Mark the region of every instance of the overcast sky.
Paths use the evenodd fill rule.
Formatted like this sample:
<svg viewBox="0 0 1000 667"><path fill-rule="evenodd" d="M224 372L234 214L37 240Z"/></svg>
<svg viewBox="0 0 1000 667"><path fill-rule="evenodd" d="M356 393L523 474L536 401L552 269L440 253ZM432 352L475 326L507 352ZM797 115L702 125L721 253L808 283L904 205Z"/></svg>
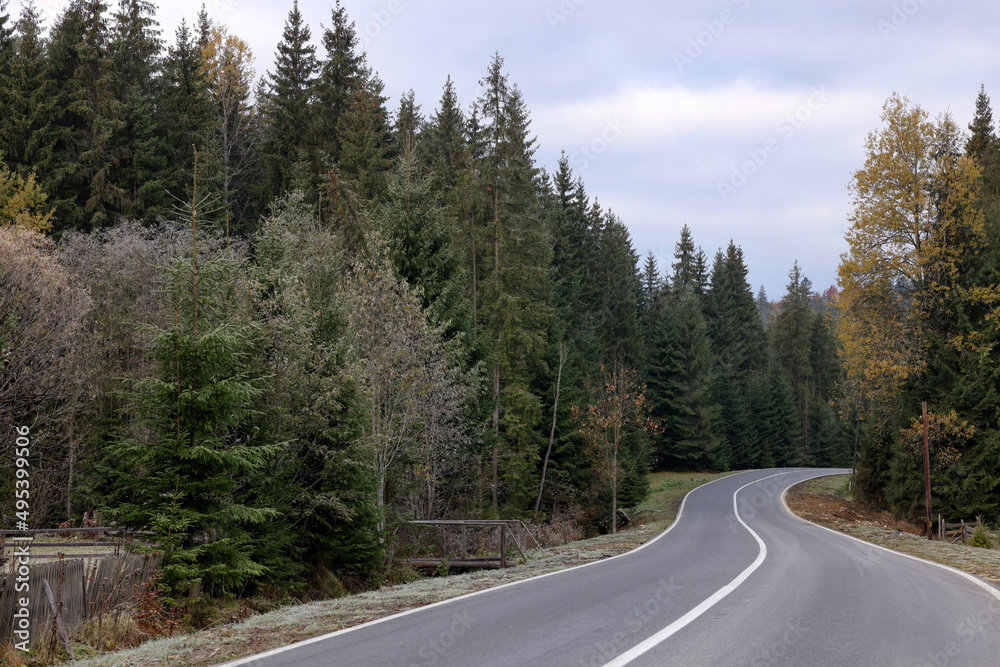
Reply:
<svg viewBox="0 0 1000 667"><path fill-rule="evenodd" d="M818 291L834 283L850 204L846 185L863 162L863 140L878 125L882 103L895 90L935 116L949 109L963 129L971 120L980 84L1000 100L1000 55L996 34L1000 9L996 0L715 0L696 2L568 0L344 0L370 62L385 82L392 110L405 90L413 89L425 115L436 109L445 79L450 73L466 106L479 95L479 81L496 51L504 57L511 80L520 86L531 113L539 165L552 171L564 150L593 197L623 217L642 256L652 249L662 268L668 268L682 224L690 225L695 241L711 255L732 239L744 249L754 290L763 284L772 300L783 295L789 270L796 259ZM292 1L210 0L205 4L212 19L226 24L253 47L258 74L269 69ZM193 22L201 1L174 0L161 6L158 17L169 42L182 16ZM303 0L300 7L318 46L323 25L330 25L331 3ZM58 0L35 0L49 21L68 3ZM19 1L9 7L17 15Z"/></svg>

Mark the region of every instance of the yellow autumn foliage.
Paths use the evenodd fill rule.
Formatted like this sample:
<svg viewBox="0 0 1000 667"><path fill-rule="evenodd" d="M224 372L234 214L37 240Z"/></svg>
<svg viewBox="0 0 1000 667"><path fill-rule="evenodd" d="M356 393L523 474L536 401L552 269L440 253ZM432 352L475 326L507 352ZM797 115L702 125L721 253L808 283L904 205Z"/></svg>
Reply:
<svg viewBox="0 0 1000 667"><path fill-rule="evenodd" d="M956 300L961 257L979 251L984 241L984 221L975 203L980 170L976 162L961 155L959 130L948 114L931 123L926 112L896 93L885 102L882 115L883 127L867 136L865 165L855 173L849 188L853 207L846 239L850 249L842 255L839 270L841 320L838 329L843 359L856 405L890 404L900 385L925 369L929 311L947 312L947 304ZM980 303L996 302L996 289L983 294L972 291L960 295L961 300L978 299ZM951 344L966 345L972 340L956 338Z"/></svg>
<svg viewBox="0 0 1000 667"><path fill-rule="evenodd" d="M53 212L43 210L48 196L37 184L33 173L26 178L10 170L2 161L2 154L0 154L0 225L13 225L38 232L51 231Z"/></svg>

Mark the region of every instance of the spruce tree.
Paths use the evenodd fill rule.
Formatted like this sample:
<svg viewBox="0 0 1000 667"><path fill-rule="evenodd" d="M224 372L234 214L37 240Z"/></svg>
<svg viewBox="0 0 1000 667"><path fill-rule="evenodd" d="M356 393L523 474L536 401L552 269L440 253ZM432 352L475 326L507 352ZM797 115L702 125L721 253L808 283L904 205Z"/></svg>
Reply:
<svg viewBox="0 0 1000 667"><path fill-rule="evenodd" d="M427 124L426 130L422 133L418 148L423 161L430 167L435 191L443 191L446 197L458 186L461 168L468 163L466 141L466 122L450 75L446 81L438 108Z"/></svg>
<svg viewBox="0 0 1000 667"><path fill-rule="evenodd" d="M981 86L976 102L975 116L969 127L970 133L965 145L966 154L976 159L982 170L981 181L982 187L982 197L987 208L995 205L1000 198L1000 147L998 143L990 100L985 91L985 87Z"/></svg>
<svg viewBox="0 0 1000 667"><path fill-rule="evenodd" d="M338 163L341 156L341 147L344 118L351 106L355 104L363 83L366 69L365 55L356 53L358 41L354 23L350 21L342 3L338 0L331 10L331 26L323 30L322 41L326 57L321 61L318 79L315 84L317 107L315 116L316 130L320 150L328 164Z"/></svg>
<svg viewBox="0 0 1000 667"><path fill-rule="evenodd" d="M241 492L263 469L283 445L265 444L266 436L256 425L255 407L262 394L261 378L254 372L253 361L259 350L259 327L246 319L245 308L232 300L245 292L235 262L220 256L208 261L197 252L197 209L192 208L192 251L189 258L176 261L164 276L174 311L173 325L150 331L152 338L149 354L159 370L156 375L131 383L130 408L141 427L111 445L110 454L117 463L119 496L106 513L125 526L151 529L165 552L164 581L176 600L199 589L211 595L237 590L266 572L250 550L251 535L247 527L264 522L275 515L271 508L244 504Z"/></svg>
<svg viewBox="0 0 1000 667"><path fill-rule="evenodd" d="M401 96L399 107L395 115L393 126L393 138L397 151L403 151L407 145L417 146L419 137L424 125L424 120L420 113L420 105L415 102L415 92L411 89Z"/></svg>
<svg viewBox="0 0 1000 667"><path fill-rule="evenodd" d="M350 183L354 192L361 202L378 203L385 195L392 164L391 130L385 105L386 99L383 95L384 84L378 76L366 70L360 85L354 92L352 103L340 119L340 129L338 166L341 178Z"/></svg>
<svg viewBox="0 0 1000 667"><path fill-rule="evenodd" d="M283 33L275 55L275 72L267 74L267 99L266 110L267 138L262 149L265 174L265 183L262 195L265 202L269 202L287 191L292 184L291 179L299 164L298 171L312 172L314 156L310 154L314 142L308 129L312 123L311 106L314 100L315 75L318 69L314 46L309 44L311 33L299 10L298 0L295 0L286 20ZM314 185L311 178L308 185Z"/></svg>
<svg viewBox="0 0 1000 667"><path fill-rule="evenodd" d="M663 431L653 436L657 469L662 470L708 470L717 464L716 408L710 396L712 361L709 341L699 299L690 286L656 304L648 342L649 351L646 376L653 417L663 425Z"/></svg>
<svg viewBox="0 0 1000 667"><path fill-rule="evenodd" d="M812 353L812 347L816 317L811 310L811 284L801 273L799 265L795 262L789 274L790 281L780 311L774 319L771 331L776 360L783 369L795 398L803 436L802 442L804 449L803 460L808 460L812 445L811 419L810 410L814 403Z"/></svg>
<svg viewBox="0 0 1000 667"><path fill-rule="evenodd" d="M116 74L117 96L121 104L121 130L114 138L114 153L119 156L116 179L122 192L121 212L128 217L152 222L156 216L165 216L172 206L165 196L168 180L164 131L157 124L155 104L162 82L160 77L162 42L153 4L145 0L122 0L119 11L115 15L115 23L109 47L112 65Z"/></svg>
<svg viewBox="0 0 1000 667"><path fill-rule="evenodd" d="M77 64L71 80L69 97L70 109L78 122L72 126L70 131L79 152L74 156L76 161L68 182L76 189L76 199L85 211L84 225L88 228L98 228L110 224L114 215L121 212L126 198L126 193L119 184L118 166L123 155L118 136L125 128L122 105L116 94L119 84L110 49L110 28L105 13L108 6L101 0L87 0L81 4L82 38L77 47Z"/></svg>
<svg viewBox="0 0 1000 667"><path fill-rule="evenodd" d="M514 506L528 506L535 486L531 477L540 443L533 422L541 417L539 398L530 391L531 371L544 351L545 335L548 326L547 281L551 247L548 230L538 211L538 173L534 163L535 139L529 136L530 122L522 96L503 71L503 60L497 53L491 62L486 76L481 82L484 92L475 105L483 119L482 132L483 157L479 160L479 173L489 198L486 204L485 242L491 251L483 274L482 303L484 332L491 344L493 449L490 459L490 482L493 510L500 511L501 457L509 500Z"/></svg>
<svg viewBox="0 0 1000 667"><path fill-rule="evenodd" d="M468 332L471 328L471 312L466 296L465 277L462 260L455 246L456 235L449 225L429 185L427 177L421 175L417 163L416 152L411 146L403 151L398 160L396 170L389 184L386 200L379 212L379 224L388 243L389 253L398 274L411 286L419 286L423 308L427 310L433 324L443 326L447 337L452 339L460 332Z"/></svg>
<svg viewBox="0 0 1000 667"><path fill-rule="evenodd" d="M9 112L0 116L0 153L8 164L24 178L34 172L40 185L51 186L51 175L54 168L52 157L55 140L51 125L57 114L57 92L49 76L39 14L32 1L22 5L9 66L0 77L7 94Z"/></svg>
<svg viewBox="0 0 1000 667"><path fill-rule="evenodd" d="M190 201L190 188L193 181L194 155L191 146L196 146L200 154L206 154L213 128L214 111L205 80L201 72L201 50L183 19L176 32L174 44L170 46L163 64L163 78L158 106L159 125L164 139L164 148L170 167L166 188L169 193L182 201Z"/></svg>

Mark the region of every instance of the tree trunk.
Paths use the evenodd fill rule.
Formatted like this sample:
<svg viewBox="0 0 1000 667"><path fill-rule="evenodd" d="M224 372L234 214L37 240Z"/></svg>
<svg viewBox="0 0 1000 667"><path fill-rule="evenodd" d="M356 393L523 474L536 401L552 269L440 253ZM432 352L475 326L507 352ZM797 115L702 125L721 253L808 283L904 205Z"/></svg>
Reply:
<svg viewBox="0 0 1000 667"><path fill-rule="evenodd" d="M547 470L547 467L554 441L555 432L557 421L557 413L560 393L561 375L566 358L563 348L563 344L559 343L559 363L557 375L557 382L555 392L552 425L548 447L544 458L539 491L535 504L532 522L536 521L543 493Z"/></svg>

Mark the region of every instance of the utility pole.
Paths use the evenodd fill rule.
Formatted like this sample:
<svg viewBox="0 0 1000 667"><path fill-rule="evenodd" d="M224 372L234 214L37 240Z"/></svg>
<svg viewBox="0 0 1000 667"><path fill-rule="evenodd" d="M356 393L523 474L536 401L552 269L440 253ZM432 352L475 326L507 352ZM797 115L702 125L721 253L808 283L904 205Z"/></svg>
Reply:
<svg viewBox="0 0 1000 667"><path fill-rule="evenodd" d="M931 505L930 461L929 452L928 421L927 420L927 403L923 401L922 407L924 442L925 481L926 495L926 518L928 539L933 541Z"/></svg>

